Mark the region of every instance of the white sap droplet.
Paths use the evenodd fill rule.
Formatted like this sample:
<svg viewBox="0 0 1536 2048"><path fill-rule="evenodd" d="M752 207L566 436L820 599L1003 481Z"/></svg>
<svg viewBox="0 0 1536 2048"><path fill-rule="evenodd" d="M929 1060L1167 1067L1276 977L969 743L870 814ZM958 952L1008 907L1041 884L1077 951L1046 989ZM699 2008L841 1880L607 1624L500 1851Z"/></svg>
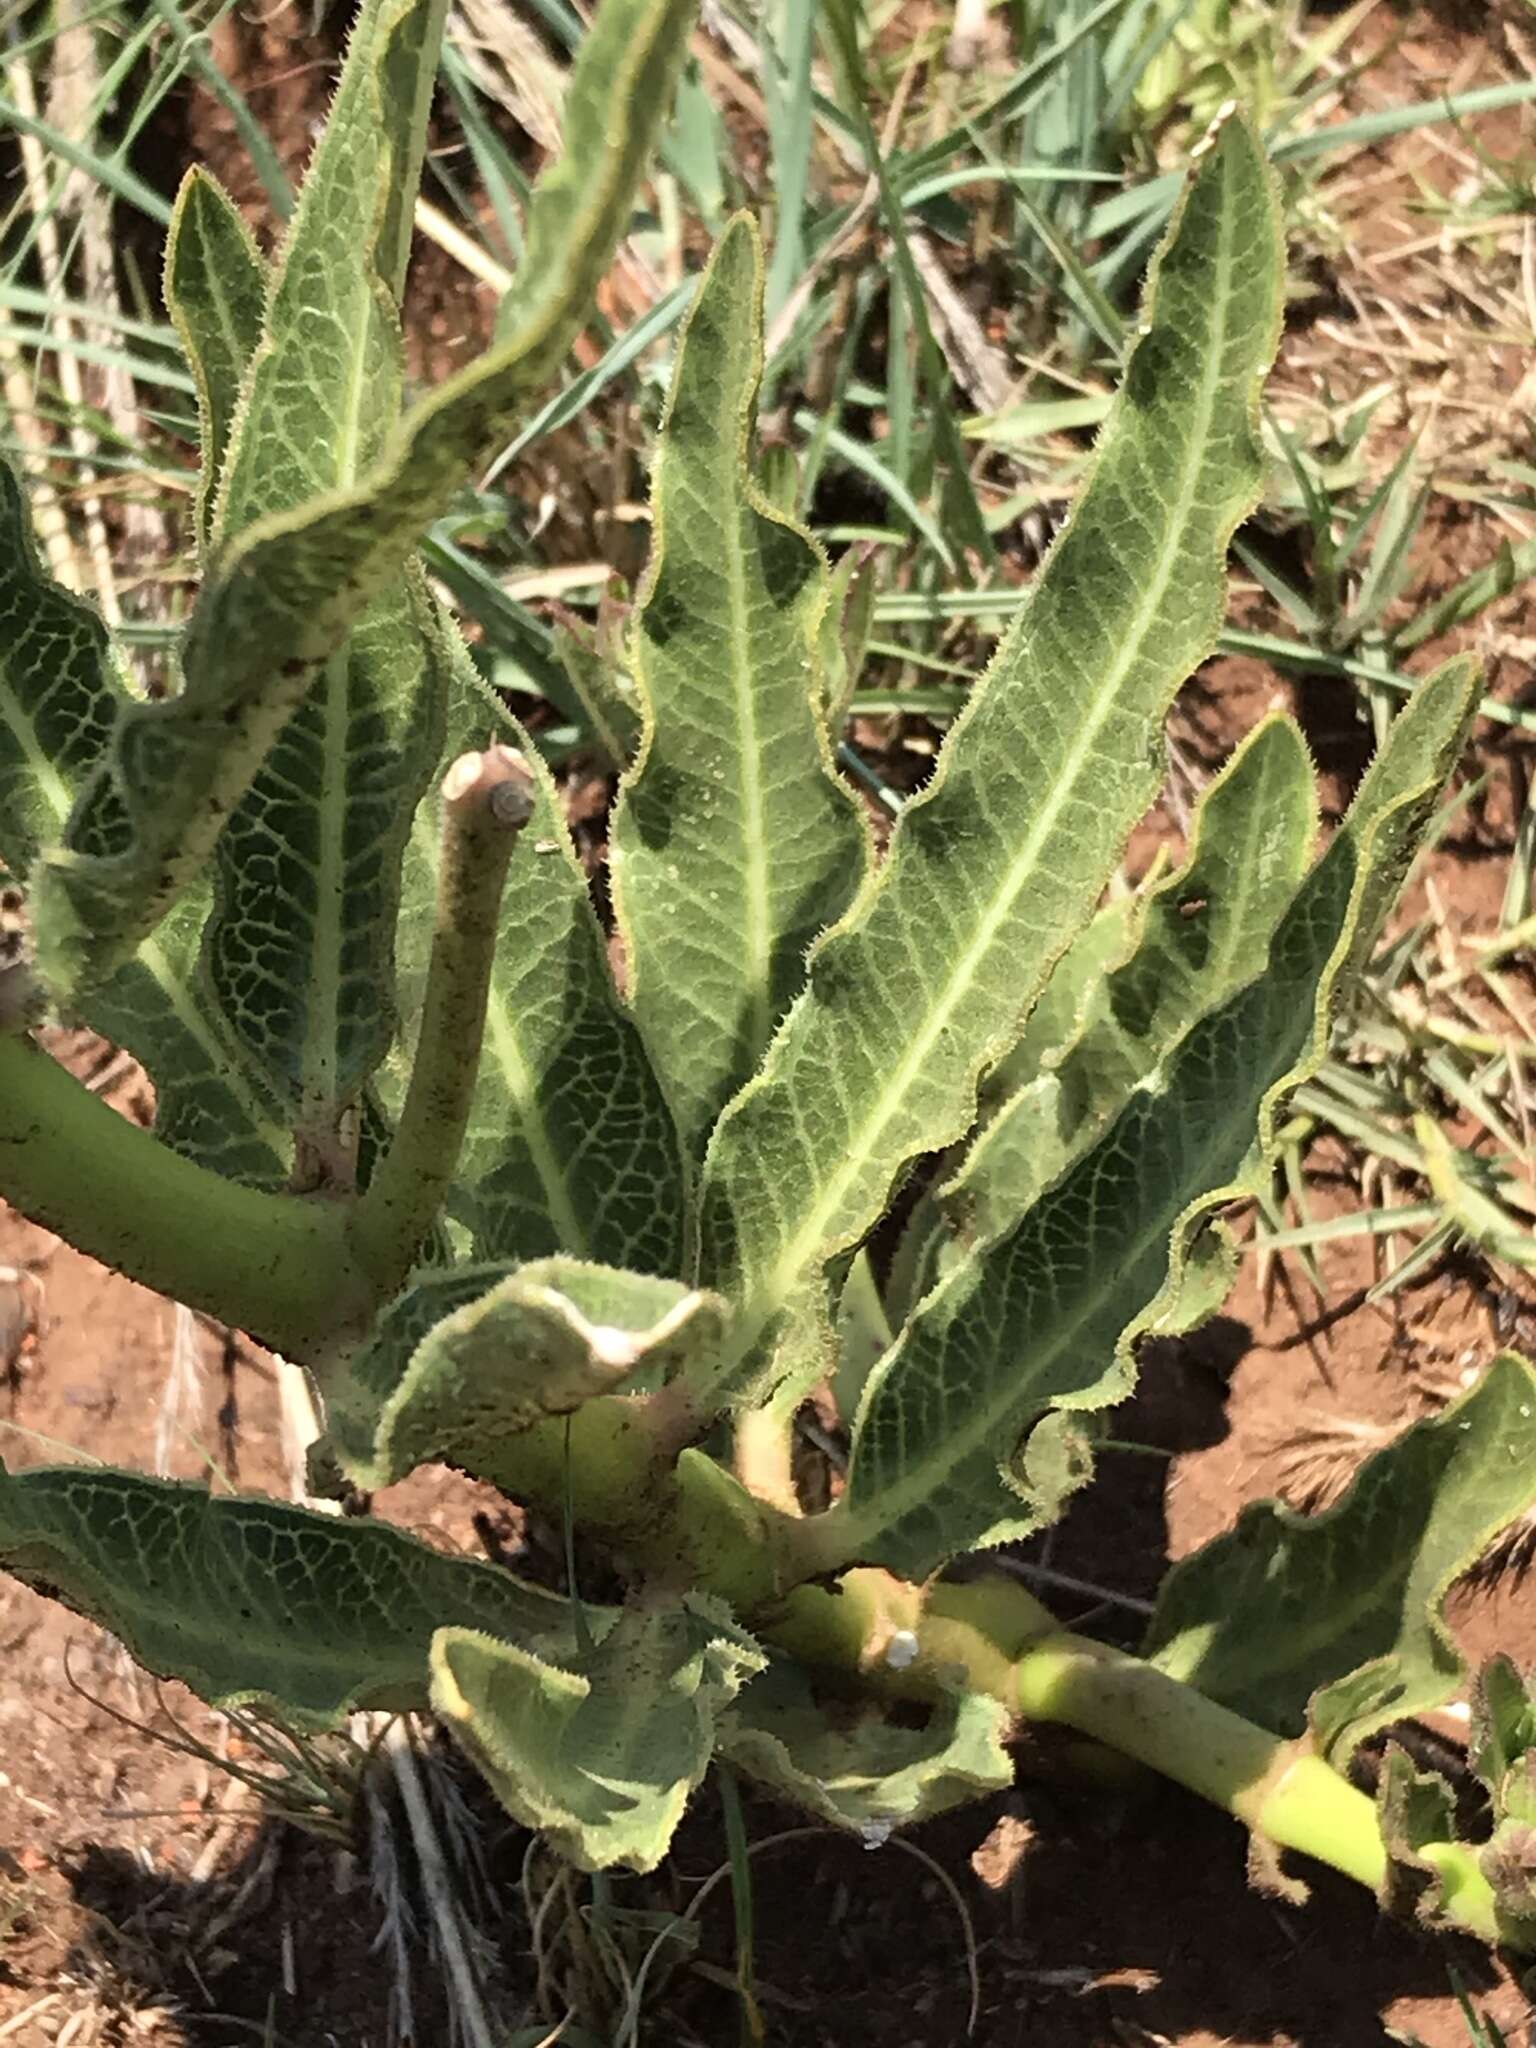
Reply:
<svg viewBox="0 0 1536 2048"><path fill-rule="evenodd" d="M886 1647L885 1660L889 1667L896 1670L905 1670L916 1660L919 1650L918 1638L914 1632L903 1629L895 1632Z"/></svg>
<svg viewBox="0 0 1536 2048"><path fill-rule="evenodd" d="M894 1822L887 1820L871 1820L861 1824L860 1833L865 1850L874 1850L884 1846L894 1831Z"/></svg>

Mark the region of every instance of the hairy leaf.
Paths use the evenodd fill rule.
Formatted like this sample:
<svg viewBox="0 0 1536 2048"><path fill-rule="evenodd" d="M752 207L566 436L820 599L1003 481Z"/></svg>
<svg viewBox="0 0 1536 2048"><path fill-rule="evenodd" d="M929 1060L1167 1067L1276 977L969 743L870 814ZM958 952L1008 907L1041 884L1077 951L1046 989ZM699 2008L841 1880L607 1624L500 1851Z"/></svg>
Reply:
<svg viewBox="0 0 1536 2048"><path fill-rule="evenodd" d="M184 348L196 384L200 426L201 464L196 505L196 532L200 549L206 547L212 531L218 487L229 446L243 378L261 337L268 282L266 268L245 220L215 177L200 166L186 175L176 202L166 248L164 286L165 302Z"/></svg>
<svg viewBox="0 0 1536 2048"><path fill-rule="evenodd" d="M1008 1231L1068 1165L1081 1156L1188 1029L1260 973L1274 932L1307 870L1317 823L1312 764L1298 729L1289 718L1275 718L1255 729L1207 792L1195 817L1190 859L1138 909L1130 952L1086 991L1078 1027L1044 1073L1029 1081L999 1110L942 1196L971 1242L990 1240Z"/></svg>
<svg viewBox="0 0 1536 2048"><path fill-rule="evenodd" d="M425 141L425 110L437 64L447 0L372 0L358 15L340 85L282 249L260 343L246 365L215 537L223 547L261 519L289 512L328 491L353 487L376 462L399 413L403 368L398 310Z"/></svg>
<svg viewBox="0 0 1536 2048"><path fill-rule="evenodd" d="M1148 1331L1173 1331L1209 1314L1230 1270L1204 1229L1212 1209L1251 1191L1269 1153L1278 1103L1324 1056L1334 1014L1396 894L1465 729L1478 686L1475 665L1458 660L1423 682L1392 729L1345 822L1279 926L1262 978L1196 1027L1131 1100L1099 1143L1037 1202L1014 1232L969 1258L923 1304L867 1387L853 1446L840 1550L921 1577L947 1556L1039 1526L1086 1473L1072 1413L1100 1408L1130 1390L1134 1340Z"/></svg>
<svg viewBox="0 0 1536 2048"><path fill-rule="evenodd" d="M614 899L628 951L630 1000L692 1156L697 1157L722 1106L755 1069L778 1022L804 982L806 949L846 907L868 865L868 842L857 800L835 774L823 719L818 633L828 600L828 571L815 541L768 502L752 475L751 451L762 362L762 258L755 226L738 215L719 241L685 325L652 483L653 555L635 623L633 658L645 719L640 752L623 785L612 828Z"/></svg>
<svg viewBox="0 0 1536 2048"><path fill-rule="evenodd" d="M456 1625L541 1640L566 1628L569 1603L526 1585L498 1567L446 1556L385 1523L345 1519L252 1497L213 1498L201 1487L103 1468L45 1467L10 1475L0 1465L0 1566L117 1633L136 1660L158 1675L180 1678L211 1705L255 1707L297 1727L334 1727L354 1708L414 1709L426 1703L433 1632Z"/></svg>
<svg viewBox="0 0 1536 2048"><path fill-rule="evenodd" d="M621 673L598 639L573 622L557 624L554 633L554 652L597 741L611 765L621 771L627 767L639 743L641 721L638 700L631 677Z"/></svg>
<svg viewBox="0 0 1536 2048"><path fill-rule="evenodd" d="M1418 1916L1433 1925L1441 1903L1443 1887L1440 1871L1427 1851L1456 1839L1454 1800L1448 1781L1435 1772L1418 1772L1410 1755L1395 1743L1387 1746L1375 1795L1380 1832L1387 1852L1387 1868L1379 1890L1382 1908L1400 1919Z"/></svg>
<svg viewBox="0 0 1536 2048"><path fill-rule="evenodd" d="M143 1064L156 1090L155 1133L177 1151L225 1177L257 1187L279 1189L287 1184L293 1151L290 1132L279 1105L233 1054L199 971L200 950L211 907L211 892L206 880L187 892L123 968L101 986L88 991L79 1006L84 1020L110 1042L131 1052Z"/></svg>
<svg viewBox="0 0 1536 2048"><path fill-rule="evenodd" d="M421 536L563 358L617 240L691 33L698 0L606 0L583 44L564 106L565 154L542 179L530 212L525 257L506 305L503 336L489 353L434 391L402 423L365 477L241 525L247 509L240 448L232 456L223 512L223 546L199 598L185 648L186 688L180 698L123 716L108 765L91 783L72 821L65 850L51 858L39 916L51 982L65 992L84 975L108 973L202 864L275 738L373 598L394 587ZM274 421L290 459L307 410L296 385L274 395ZM395 7L374 10L379 34L399 17Z"/></svg>
<svg viewBox="0 0 1536 2048"><path fill-rule="evenodd" d="M48 575L39 555L23 487L8 463L0 463L0 859L15 878L25 881L42 846L58 835L81 786L104 754L128 688L106 625L95 605L63 588Z"/></svg>
<svg viewBox="0 0 1536 2048"><path fill-rule="evenodd" d="M495 1476L503 1442L604 1392L617 1391L643 1372L658 1384L697 1348L718 1346L725 1304L679 1283L553 1257L514 1268L486 1264L425 1275L390 1307L327 1405L333 1443L360 1484L372 1488L390 1484L423 1462L443 1459L479 1476Z"/></svg>
<svg viewBox="0 0 1536 2048"><path fill-rule="evenodd" d="M1013 1041L1055 961L1090 915L1131 826L1151 800L1162 772L1157 732L1175 688L1211 647L1222 616L1226 541L1258 492L1262 463L1253 420L1259 382L1276 346L1281 251L1271 177L1251 130L1234 118L1209 147L1150 286L1145 324L1103 436L1091 480L997 655L951 734L928 789L905 808L887 859L813 959L808 987L775 1040L763 1069L722 1118L707 1159L702 1197L706 1280L744 1303L738 1363L708 1390L716 1401L751 1394L763 1357L746 1348L812 1271L867 1233L907 1161L956 1139L974 1119L978 1077Z"/></svg>
<svg viewBox="0 0 1536 2048"><path fill-rule="evenodd" d="M208 979L227 1036L319 1156L316 1170L345 1184L353 1172L347 1147L336 1142L338 1123L389 1050L396 1020L394 950L405 845L418 807L442 752L450 669L432 599L417 565L411 564L397 589L375 600L276 741L217 845L215 910L204 939Z"/></svg>
<svg viewBox="0 0 1536 2048"><path fill-rule="evenodd" d="M416 569L373 600L277 738L218 841L216 909L205 940L208 977L227 1033L317 1154L310 1172L346 1183L353 1169L337 1125L390 1045L394 1016L392 953L405 836L441 750L447 673L430 597ZM248 364L218 513L221 545L257 521L356 484L378 458L398 418L405 371L397 310L446 0L415 6L384 0L360 14L340 88L281 256L264 331Z"/></svg>
<svg viewBox="0 0 1536 2048"><path fill-rule="evenodd" d="M982 1081L980 1096L983 1128L965 1155L956 1147L949 1157L955 1171L942 1166L911 1208L886 1277L885 1303L893 1328L898 1328L962 1250L957 1223L966 1207L955 1181L973 1160L980 1163L983 1174L991 1121L1006 1107L1013 1118L1007 1135L998 1137L1005 1158L1016 1158L1015 1136L1028 1142L1031 1126L1038 1118L1048 1135L1060 1094L1053 1071L1086 1024L1090 1006L1097 1005L1105 976L1124 963L1140 930L1147 897L1139 894L1118 897L1101 908L1055 965L1016 1045Z"/></svg>
<svg viewBox="0 0 1536 2048"><path fill-rule="evenodd" d="M451 644L450 753L483 747L491 738L509 740L531 763L537 806L513 853L505 890L476 1090L450 1216L479 1260L536 1258L560 1252L610 1265L669 1275L682 1271L686 1204L677 1134L642 1044L614 989L603 938L553 783L530 739L480 685L456 629L444 622ZM439 807L423 803L414 821L406 858L397 966L403 1016L417 1019L430 946L441 834ZM387 1109L399 1107L415 1046L408 1034L378 1080Z"/></svg>
<svg viewBox="0 0 1536 2048"><path fill-rule="evenodd" d="M1486 1788L1495 1819L1514 1818L1527 1823L1536 1823L1536 1690L1507 1655L1498 1652L1479 1672L1472 1699L1472 1722L1468 1745L1468 1765Z"/></svg>
<svg viewBox="0 0 1536 2048"><path fill-rule="evenodd" d="M819 631L826 728L833 742L840 738L863 668L874 619L874 606L878 591L871 545L849 548L831 570L828 601Z"/></svg>
<svg viewBox="0 0 1536 2048"><path fill-rule="evenodd" d="M545 1834L560 1855L589 1871L624 1864L639 1871L653 1870L665 1854L691 1791L704 1775L714 1748L717 1717L745 1680L764 1667L762 1652L719 1610L696 1598L679 1607L629 1607L596 1647L567 1666L553 1664L520 1647L460 1628L444 1628L433 1645L433 1707L484 1774L503 1805L524 1825Z"/></svg>
<svg viewBox="0 0 1536 2048"><path fill-rule="evenodd" d="M1462 1683L1466 1664L1444 1621L1444 1602L1451 1586L1499 1532L1536 1501L1536 1370L1514 1354L1504 1354L1472 1389L1440 1416L1419 1423L1366 1462L1344 1499L1325 1512L1306 1517L1271 1501L1246 1507L1234 1528L1176 1566L1163 1585L1147 1644L1160 1667L1279 1734L1296 1735L1310 1725L1321 1752L1342 1768L1359 1744L1386 1725L1438 1706Z"/></svg>
<svg viewBox="0 0 1536 2048"><path fill-rule="evenodd" d="M8 467L0 463L0 858L19 879L27 877L40 846L57 838L84 782L101 758L128 690L105 624L95 607L55 584L40 563L20 483ZM179 1151L235 1179L275 1186L284 1179L287 1138L268 1099L234 1068L196 978L197 952L209 902L206 884L192 891L130 961L82 1005L84 1021L141 1060L157 1088L156 1132Z"/></svg>
<svg viewBox="0 0 1536 2048"><path fill-rule="evenodd" d="M1106 976L1123 965L1138 939L1149 893L1119 896L1102 907L1057 962L1014 1047L985 1078L982 1091L983 1107L995 1111L1028 1083L1053 1070L1085 1027Z"/></svg>
<svg viewBox="0 0 1536 2048"><path fill-rule="evenodd" d="M1003 1789L1014 1783L1014 1763L1006 1747L1011 1718L1003 1704L978 1691L959 1691L936 1702L920 1728L894 1720L877 1704L870 1704L856 1722L834 1722L797 1668L779 1660L750 1687L723 1718L720 1753L773 1792L837 1825L880 1839L884 1833L927 1818L965 1800Z"/></svg>

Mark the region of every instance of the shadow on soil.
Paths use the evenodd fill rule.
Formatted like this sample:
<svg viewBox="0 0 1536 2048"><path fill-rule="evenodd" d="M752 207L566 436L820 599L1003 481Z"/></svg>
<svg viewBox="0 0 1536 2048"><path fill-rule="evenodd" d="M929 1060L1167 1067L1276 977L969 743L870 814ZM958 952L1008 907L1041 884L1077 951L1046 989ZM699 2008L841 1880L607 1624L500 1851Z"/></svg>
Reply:
<svg viewBox="0 0 1536 2048"><path fill-rule="evenodd" d="M1498 1981L1492 1961L1473 1945L1437 1942L1380 1918L1370 1898L1327 1871L1305 1870L1311 1901L1300 1907L1249 1886L1243 1832L1225 1817L1149 1776L1106 1787L1052 1766L1049 1746L1029 1746L1012 1793L950 1814L909 1836L922 1858L829 1832L767 1847L754 1858L755 1963L767 2041L779 2048L942 2048L965 2041L970 1996L964 1923L938 1867L958 1888L975 1933L980 1989L977 2048L1118 2048L1123 2044L1287 2041L1299 2048L1362 2048L1385 2040L1383 2013L1433 2001L1443 2030L1450 1964L1474 1996ZM71 1962L129 2010L150 1992L179 2001L185 2048L229 2048L256 2040L278 2048L383 2048L391 2040L393 1967L378 1945L379 1910L355 1864L331 1846L272 1823L206 1883L177 1879L121 1853L92 1848L72 1874L92 1930ZM1137 1394L1110 1422L1099 1479L1052 1537L1021 1550L1021 1560L1140 1601L1150 1598L1167 1563L1166 1458L1225 1438L1227 1380L1251 1341L1246 1324L1223 1317L1187 1341L1150 1348ZM740 2037L729 1888L719 1885L701 1916L697 1965L677 1969L643 2033L647 2046L723 2048ZM616 1907L675 1914L725 1856L714 1790L707 1786L685 1823L669 1868L654 1879L615 1879ZM523 1839L488 1808L490 1902L478 1918L499 1934L491 1967L509 2012L527 1975L525 1924L516 1886ZM440 1978L417 1937L410 1953L416 2043L429 2048L450 2040ZM1055 1589L1056 1611L1134 1644L1141 1615ZM747 1818L754 1841L804 1825L803 1816L753 1800ZM1457 2037L1430 2029L1431 2048Z"/></svg>

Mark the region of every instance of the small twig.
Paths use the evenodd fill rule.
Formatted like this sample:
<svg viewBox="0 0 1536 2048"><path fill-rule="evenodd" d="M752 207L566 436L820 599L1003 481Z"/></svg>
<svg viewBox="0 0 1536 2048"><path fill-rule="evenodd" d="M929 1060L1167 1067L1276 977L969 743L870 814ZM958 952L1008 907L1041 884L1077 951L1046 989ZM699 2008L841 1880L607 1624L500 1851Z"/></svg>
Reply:
<svg viewBox="0 0 1536 2048"><path fill-rule="evenodd" d="M517 750L496 744L483 753L467 753L451 764L442 783L443 823L435 929L413 1069L396 1134L351 1219L351 1238L361 1262L380 1283L392 1287L402 1282L448 1191L461 1149L476 1080L505 877L516 841L535 810L535 783L529 764Z"/></svg>
<svg viewBox="0 0 1536 2048"><path fill-rule="evenodd" d="M185 1429L185 1419L201 1391L201 1370L198 1354L196 1323L191 1310L178 1302L173 1308L173 1329L170 1364L157 1413L152 1469L160 1477L171 1477L172 1454Z"/></svg>
<svg viewBox="0 0 1536 2048"><path fill-rule="evenodd" d="M402 1795L425 1896L439 1936L443 1960L453 1988L459 2017L471 2048L496 2048L467 1952L447 1866L418 1770L406 1720L398 1719L384 1738L384 1746Z"/></svg>
<svg viewBox="0 0 1536 2048"><path fill-rule="evenodd" d="M503 296L512 287L513 273L497 261L472 237L439 208L424 199L417 199L414 209L414 223L417 231L445 252L467 272Z"/></svg>

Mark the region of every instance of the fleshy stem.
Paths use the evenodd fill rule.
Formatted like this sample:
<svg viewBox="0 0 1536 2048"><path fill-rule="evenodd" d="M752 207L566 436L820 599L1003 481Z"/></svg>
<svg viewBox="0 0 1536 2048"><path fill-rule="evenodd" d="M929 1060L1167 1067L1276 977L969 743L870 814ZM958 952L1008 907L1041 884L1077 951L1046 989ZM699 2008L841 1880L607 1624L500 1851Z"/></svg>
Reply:
<svg viewBox="0 0 1536 2048"><path fill-rule="evenodd" d="M93 1094L24 1033L0 1031L0 1193L33 1221L55 1230L78 1248L146 1285L304 1358L319 1339L366 1320L374 1299L348 1248L342 1208L320 1199L260 1192L235 1184L174 1152Z"/></svg>
<svg viewBox="0 0 1536 2048"><path fill-rule="evenodd" d="M413 1069L397 1130L367 1189L352 1211L349 1234L355 1257L383 1289L390 1292L403 1281L450 1188L464 1139L476 1079L506 874L516 841L534 811L534 782L528 764L517 750L496 744L482 753L466 753L451 764L442 780L443 836L434 935Z"/></svg>
<svg viewBox="0 0 1536 2048"><path fill-rule="evenodd" d="M1068 1727L1156 1770L1231 1813L1266 1841L1322 1860L1380 1895L1389 1861L1373 1802L1301 1741L1277 1737L1138 1657L1066 1631L1018 1584L995 1577L923 1590L871 1569L850 1571L834 1587L800 1585L774 1616L753 1617L758 1632L809 1662L859 1672L879 1690L932 1700L959 1683L999 1699L1023 1720ZM1450 1842L1425 1846L1417 1852L1442 1878L1439 1919L1487 1942L1518 1944L1518 1930L1503 1922L1474 1847Z"/></svg>

